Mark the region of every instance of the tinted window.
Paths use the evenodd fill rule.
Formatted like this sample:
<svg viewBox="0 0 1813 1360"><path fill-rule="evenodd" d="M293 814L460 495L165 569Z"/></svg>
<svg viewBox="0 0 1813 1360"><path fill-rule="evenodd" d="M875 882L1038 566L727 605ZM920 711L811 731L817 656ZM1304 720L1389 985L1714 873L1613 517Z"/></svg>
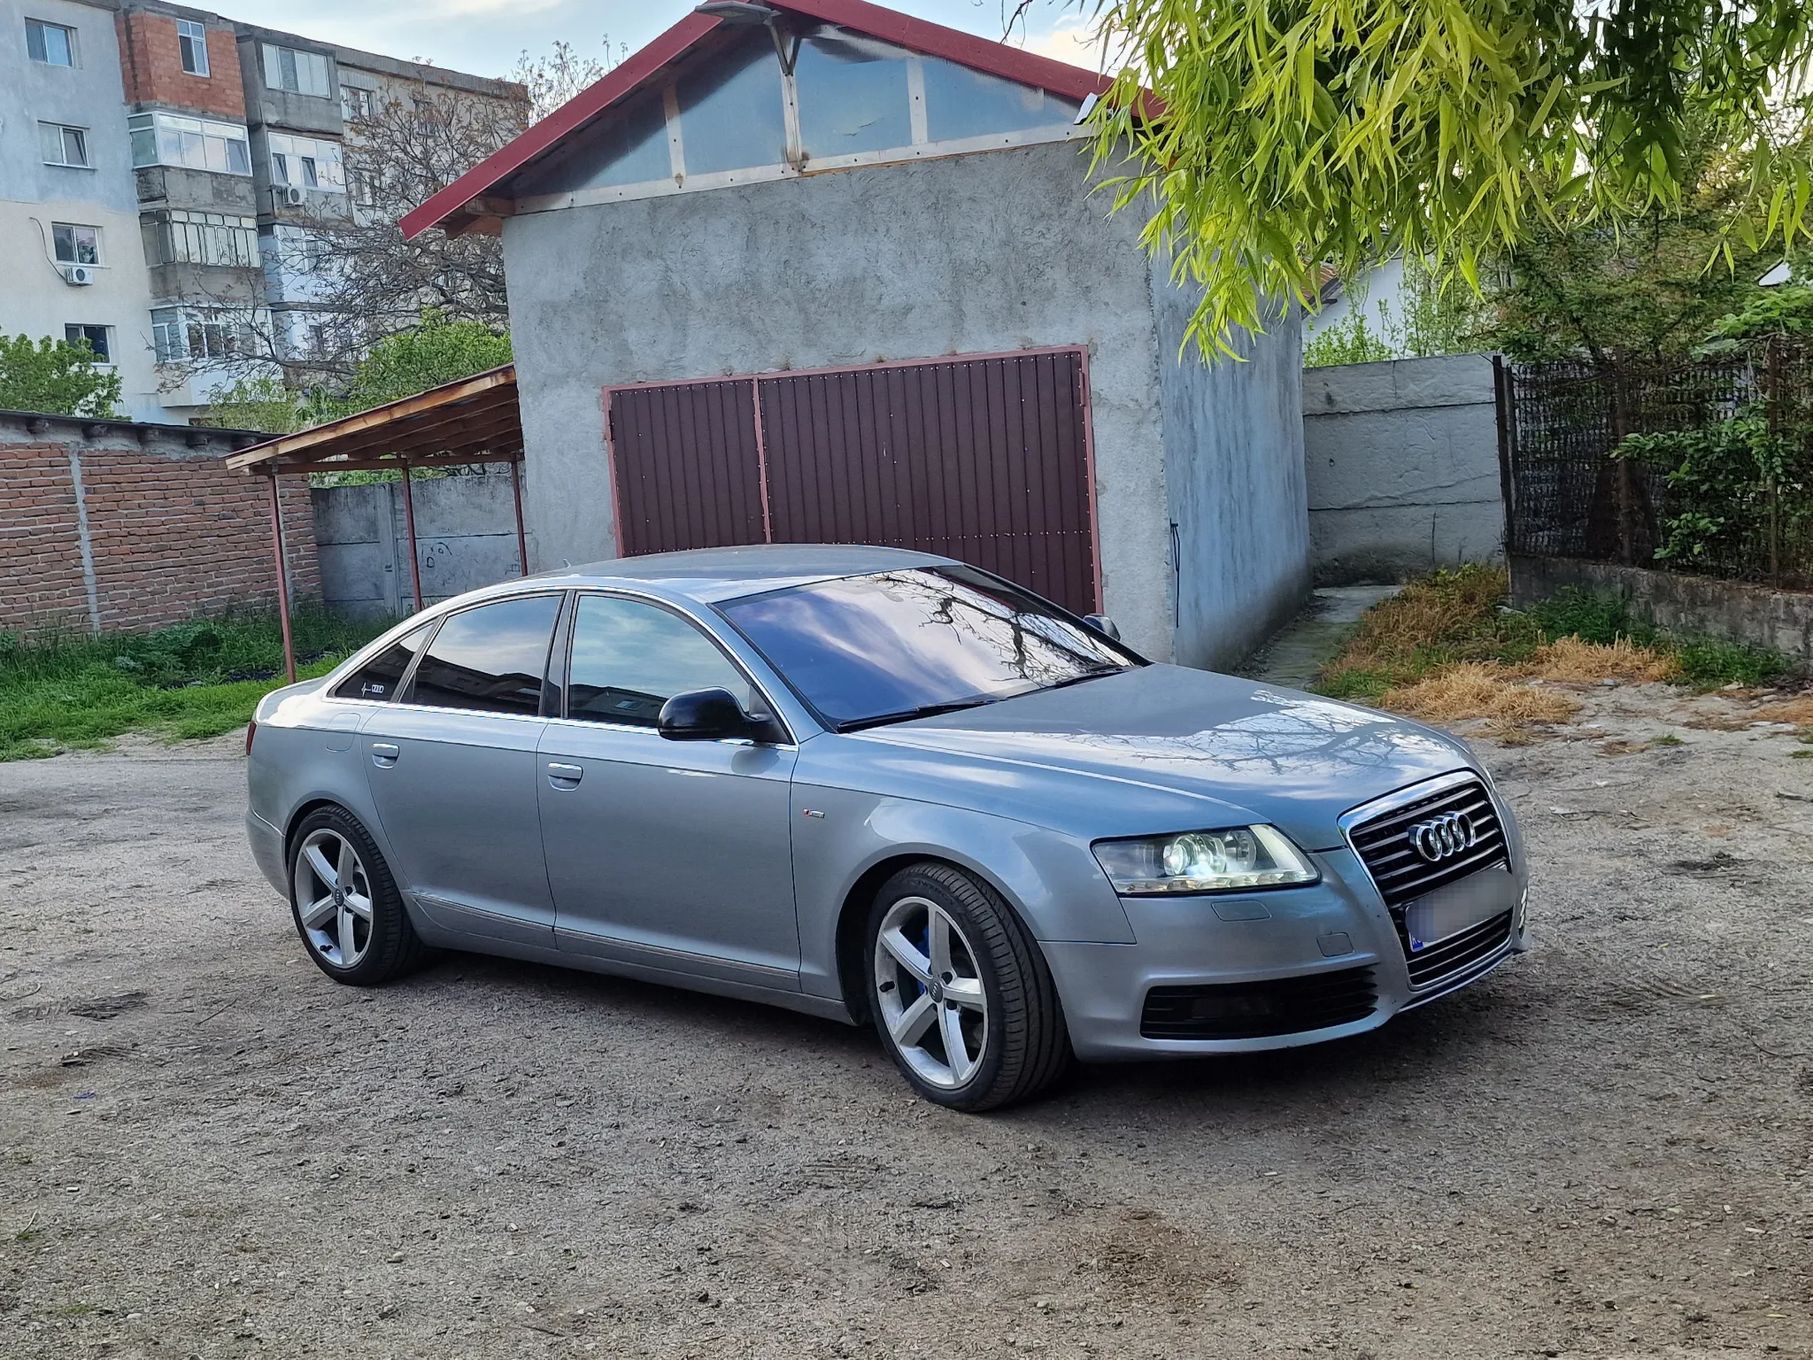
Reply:
<svg viewBox="0 0 1813 1360"><path fill-rule="evenodd" d="M658 606L614 597L583 596L575 618L568 690L568 717L654 727L664 702L677 693L713 687L729 690L748 709L764 708L743 675L713 642L690 622Z"/></svg>
<svg viewBox="0 0 1813 1360"><path fill-rule="evenodd" d="M386 701L395 699L403 677L430 630L430 626L425 624L408 633L362 666L338 686L333 693L338 697Z"/></svg>
<svg viewBox="0 0 1813 1360"><path fill-rule="evenodd" d="M850 727L917 716L924 708L970 706L1113 672L1140 663L1132 653L1089 631L1040 598L968 567L902 570L793 587L728 603L722 611L821 716L835 726Z"/></svg>
<svg viewBox="0 0 1813 1360"><path fill-rule="evenodd" d="M407 702L430 706L532 715L538 712L551 637L559 606L558 596L546 595L497 602L453 614L445 620L415 674Z"/></svg>

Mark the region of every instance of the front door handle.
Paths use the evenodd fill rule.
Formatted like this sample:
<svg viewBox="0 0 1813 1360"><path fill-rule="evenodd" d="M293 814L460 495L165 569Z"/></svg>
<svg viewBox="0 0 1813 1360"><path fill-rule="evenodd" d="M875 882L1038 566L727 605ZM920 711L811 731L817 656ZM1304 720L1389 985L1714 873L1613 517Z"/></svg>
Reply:
<svg viewBox="0 0 1813 1360"><path fill-rule="evenodd" d="M400 756L400 748L396 743L382 742L373 742L370 749L374 764L382 768L389 768L395 765Z"/></svg>
<svg viewBox="0 0 1813 1360"><path fill-rule="evenodd" d="M583 778L583 767L575 764L556 762L549 762L546 767L550 782L554 787L565 789L577 786Z"/></svg>

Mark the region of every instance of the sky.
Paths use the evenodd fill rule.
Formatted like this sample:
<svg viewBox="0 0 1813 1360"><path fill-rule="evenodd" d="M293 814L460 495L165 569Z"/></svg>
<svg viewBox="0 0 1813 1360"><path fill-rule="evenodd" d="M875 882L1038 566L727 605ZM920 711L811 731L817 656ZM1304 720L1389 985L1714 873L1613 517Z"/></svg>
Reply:
<svg viewBox="0 0 1813 1360"><path fill-rule="evenodd" d="M523 51L543 56L557 39L569 42L584 56L602 56L607 36L611 50L637 49L691 10L694 0L375 0L196 0L226 17L400 58L421 58L442 66L485 76L505 76ZM1038 0L1013 41L1058 59L1095 68L1095 49L1087 45L1076 0ZM993 39L1001 38L1010 0L886 0L892 8Z"/></svg>

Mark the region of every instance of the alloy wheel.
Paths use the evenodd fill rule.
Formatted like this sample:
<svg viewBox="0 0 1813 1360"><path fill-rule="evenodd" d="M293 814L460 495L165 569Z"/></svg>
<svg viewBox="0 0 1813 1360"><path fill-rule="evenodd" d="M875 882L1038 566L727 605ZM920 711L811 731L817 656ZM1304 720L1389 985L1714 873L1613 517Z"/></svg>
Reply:
<svg viewBox="0 0 1813 1360"><path fill-rule="evenodd" d="M891 904L877 931L873 975L877 1011L905 1061L924 1082L946 1090L961 1087L975 1075L985 1053L988 1036L988 1003L974 948L958 921L939 904L920 896L906 896Z"/></svg>
<svg viewBox="0 0 1813 1360"><path fill-rule="evenodd" d="M373 901L371 885L364 863L348 837L325 827L309 833L295 858L293 885L297 911L308 942L324 961L340 969L351 968L359 962L371 946L373 923Z"/></svg>

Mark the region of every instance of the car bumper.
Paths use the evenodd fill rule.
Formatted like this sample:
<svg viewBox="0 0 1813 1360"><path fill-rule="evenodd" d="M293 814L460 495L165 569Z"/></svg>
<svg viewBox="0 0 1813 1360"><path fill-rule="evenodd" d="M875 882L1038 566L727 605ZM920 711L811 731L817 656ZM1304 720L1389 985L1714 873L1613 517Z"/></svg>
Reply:
<svg viewBox="0 0 1813 1360"><path fill-rule="evenodd" d="M287 898L289 893L283 832L249 809L245 819L249 844L255 861L266 878L278 892Z"/></svg>
<svg viewBox="0 0 1813 1360"><path fill-rule="evenodd" d="M1223 896L1122 898L1135 944L1043 943L1064 1006L1074 1048L1081 1059L1098 1061L1259 1051L1323 1042L1377 1028L1394 1015L1480 980L1524 947L1526 878L1520 861L1473 875L1485 921L1471 936L1429 946L1419 958L1415 982L1398 928L1356 855L1345 849L1315 854L1322 881L1305 888Z"/></svg>

